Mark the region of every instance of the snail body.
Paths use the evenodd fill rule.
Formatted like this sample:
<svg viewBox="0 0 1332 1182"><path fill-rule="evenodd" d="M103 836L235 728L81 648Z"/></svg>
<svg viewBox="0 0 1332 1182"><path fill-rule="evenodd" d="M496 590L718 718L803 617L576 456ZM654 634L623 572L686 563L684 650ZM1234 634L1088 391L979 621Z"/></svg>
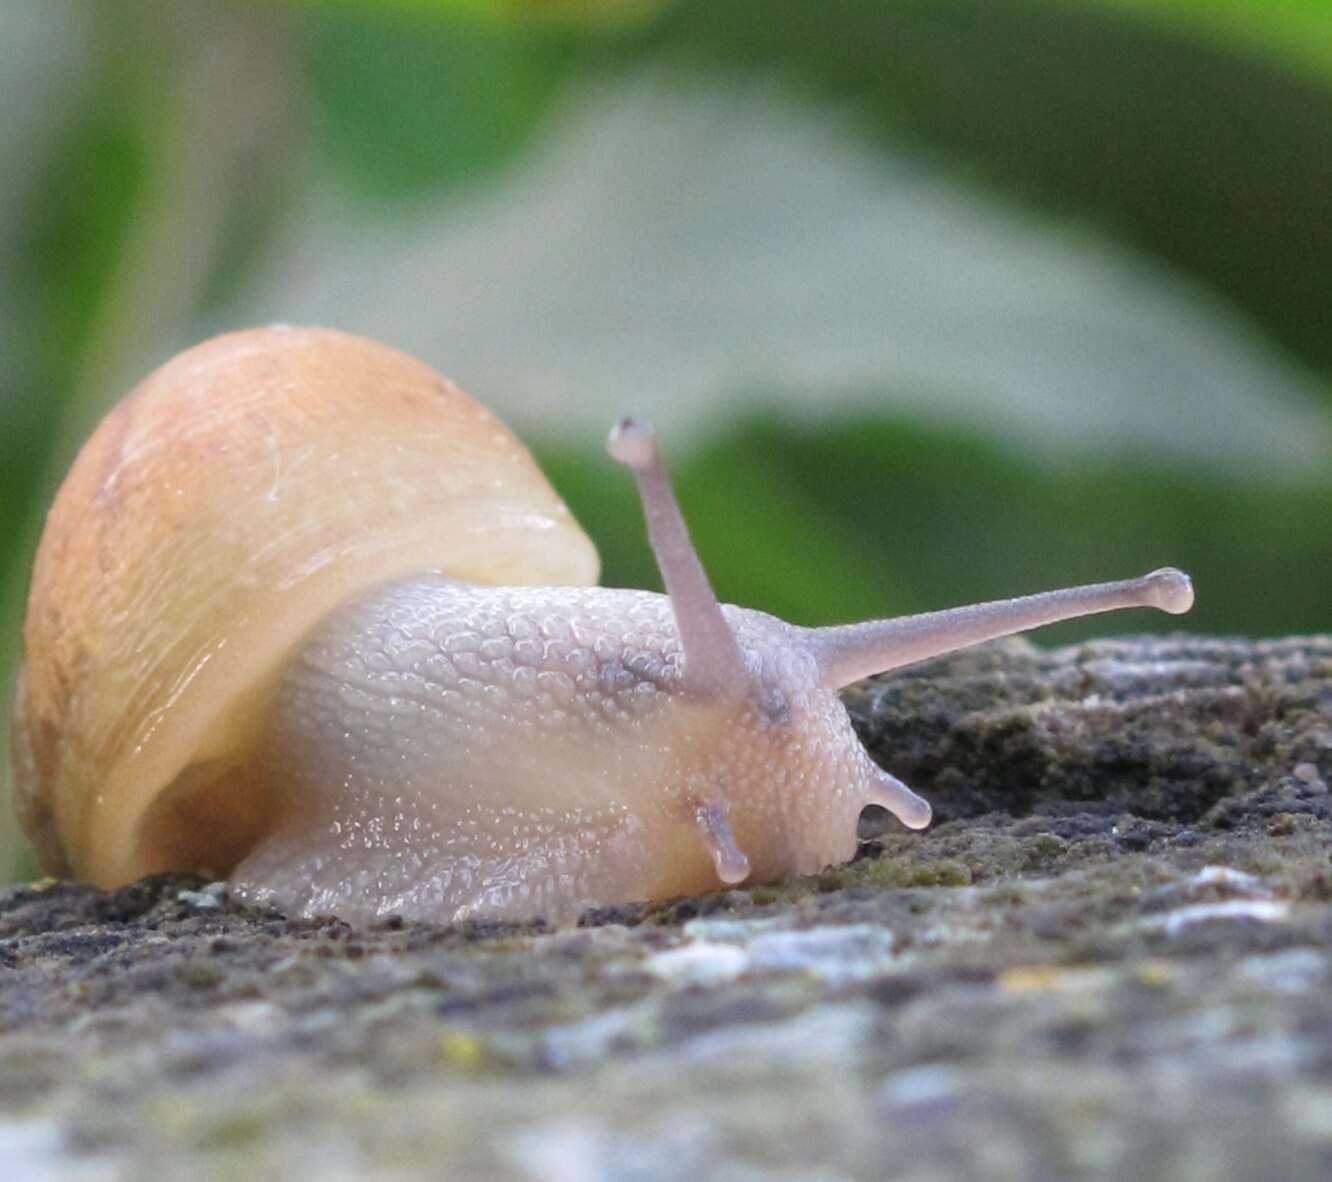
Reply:
<svg viewBox="0 0 1332 1182"><path fill-rule="evenodd" d="M470 916L573 918L586 906L667 897L819 870L853 856L858 813L878 803L915 828L929 823L929 805L872 762L853 732L836 690L868 674L1053 620L1129 605L1187 611L1193 592L1179 571L891 621L808 630L748 609L718 605L690 543L648 427L625 420L611 433L611 454L635 473L667 594L595 587L596 553L518 442L490 413L422 364L384 346L331 330L266 328L216 338L170 360L111 412L79 455L52 508L34 566L13 746L17 809L46 869L110 886L169 868L229 877L234 893L290 911L363 920L391 913L447 920Z"/></svg>

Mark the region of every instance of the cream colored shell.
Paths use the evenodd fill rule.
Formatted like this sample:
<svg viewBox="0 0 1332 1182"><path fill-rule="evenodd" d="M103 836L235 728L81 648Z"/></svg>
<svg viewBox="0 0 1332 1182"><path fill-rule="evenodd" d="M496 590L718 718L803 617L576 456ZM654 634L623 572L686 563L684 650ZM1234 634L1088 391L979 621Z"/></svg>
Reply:
<svg viewBox="0 0 1332 1182"><path fill-rule="evenodd" d="M461 580L488 584L581 585L597 580L597 554L522 446L491 413L420 362L380 344L331 330L271 327L222 336L176 356L144 381L111 412L79 454L50 512L36 558L24 638L14 759L18 811L46 869L109 887L154 871L188 866L223 875L269 821L274 808L248 752L281 662L326 612L361 591L411 572L437 571Z"/></svg>

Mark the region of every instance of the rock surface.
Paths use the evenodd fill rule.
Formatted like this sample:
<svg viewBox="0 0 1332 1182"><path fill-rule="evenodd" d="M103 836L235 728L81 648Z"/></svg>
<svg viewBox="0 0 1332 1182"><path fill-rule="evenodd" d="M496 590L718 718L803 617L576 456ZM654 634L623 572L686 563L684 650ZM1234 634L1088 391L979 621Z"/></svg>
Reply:
<svg viewBox="0 0 1332 1182"><path fill-rule="evenodd" d="M866 816L864 857L812 880L587 915L579 928L386 925L367 931L243 910L200 882L156 878L115 892L51 883L0 891L0 1172L4 1179L512 1179L524 1182L907 1179L1326 1180L1332 1171L1332 638L1256 643L1186 639L1101 642L1044 654L1020 641L991 646L856 688L847 701L875 753L936 804L937 825L913 835Z"/></svg>

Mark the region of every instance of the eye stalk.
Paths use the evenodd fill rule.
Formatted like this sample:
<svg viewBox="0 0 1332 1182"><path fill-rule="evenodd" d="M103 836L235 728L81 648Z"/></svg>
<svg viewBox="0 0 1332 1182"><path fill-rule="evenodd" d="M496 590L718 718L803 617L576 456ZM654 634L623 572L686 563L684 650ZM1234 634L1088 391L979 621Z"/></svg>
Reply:
<svg viewBox="0 0 1332 1182"><path fill-rule="evenodd" d="M1188 575L1174 568L1161 568L1139 578L1082 586L900 618L813 629L796 628L816 658L823 684L837 690L864 678L982 642L1087 615L1135 607L1153 607L1171 614L1182 614L1192 607L1195 595ZM683 681L687 693L707 698L734 697L744 692L749 679L740 650L692 543L659 452L654 429L649 422L624 417L612 427L608 441L609 455L632 470L639 490L651 544L668 593L684 651Z"/></svg>
<svg viewBox="0 0 1332 1182"><path fill-rule="evenodd" d="M1191 581L1185 573L1174 568L1162 568L1139 578L1068 588L1028 596L891 619L834 627L802 630L819 666L824 684L839 689L867 677L993 639L1083 616L1134 607L1153 607L1171 614L1187 613L1195 600Z"/></svg>
<svg viewBox="0 0 1332 1182"><path fill-rule="evenodd" d="M709 699L736 697L746 692L749 676L735 636L727 621L693 545L667 473L659 455L654 428L646 421L623 417L611 429L607 445L610 456L633 472L642 504L650 542L667 591L683 649L683 687L689 695Z"/></svg>

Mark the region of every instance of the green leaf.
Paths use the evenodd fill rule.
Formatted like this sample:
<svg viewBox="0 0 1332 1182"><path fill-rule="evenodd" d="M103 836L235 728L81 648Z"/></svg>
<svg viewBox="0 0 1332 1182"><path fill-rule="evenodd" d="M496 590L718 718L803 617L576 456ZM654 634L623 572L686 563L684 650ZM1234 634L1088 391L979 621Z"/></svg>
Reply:
<svg viewBox="0 0 1332 1182"><path fill-rule="evenodd" d="M355 222L328 223L318 203L287 249L271 250L261 289L246 298L246 316L338 323L414 351L497 406L528 438L598 439L615 414L630 410L653 418L673 449L756 405L810 418L887 409L922 419L978 424L1017 447L1044 455L1125 451L1257 477L1309 478L1330 463L1332 430L1317 383L1213 298L1164 269L974 192L906 154L868 145L826 111L777 88L661 69L583 91L536 153L489 189L486 202L439 201L410 210L368 210Z"/></svg>
<svg viewBox="0 0 1332 1182"><path fill-rule="evenodd" d="M1332 10L1325 0L1083 0L1087 3L1128 11L1144 20L1187 31L1196 31L1246 51L1269 54L1277 63L1327 79L1332 77Z"/></svg>
<svg viewBox="0 0 1332 1182"><path fill-rule="evenodd" d="M628 24L641 20L663 6L668 0L287 0L292 6L335 11L340 10L388 15L406 15L452 20L460 18L512 26L518 24L547 27L554 25L603 27Z"/></svg>
<svg viewBox="0 0 1332 1182"><path fill-rule="evenodd" d="M770 0L684 0L641 43L653 55L668 47L685 59L734 71L766 70L854 111L868 132L892 143L904 135L942 154L978 180L1056 211L1085 220L1203 280L1309 361L1332 370L1332 334L1326 329L1332 302L1332 113L1332 84L1326 69L1281 69L1270 54L1241 52L1184 24L1170 29L1138 12L1148 4L1015 0L784 0L776 17ZM1324 56L1329 35L1316 13L1329 11L1322 0L1275 5L1292 39L1309 30L1310 52ZM1263 0L1227 8L1252 26L1272 8ZM1203 0L1192 2L1201 29Z"/></svg>
<svg viewBox="0 0 1332 1182"><path fill-rule="evenodd" d="M471 23L406 19L383 11L333 10L312 13L305 28L306 73L324 153L348 189L373 199L409 197L483 179L527 143L569 59L565 43L556 37Z"/></svg>

